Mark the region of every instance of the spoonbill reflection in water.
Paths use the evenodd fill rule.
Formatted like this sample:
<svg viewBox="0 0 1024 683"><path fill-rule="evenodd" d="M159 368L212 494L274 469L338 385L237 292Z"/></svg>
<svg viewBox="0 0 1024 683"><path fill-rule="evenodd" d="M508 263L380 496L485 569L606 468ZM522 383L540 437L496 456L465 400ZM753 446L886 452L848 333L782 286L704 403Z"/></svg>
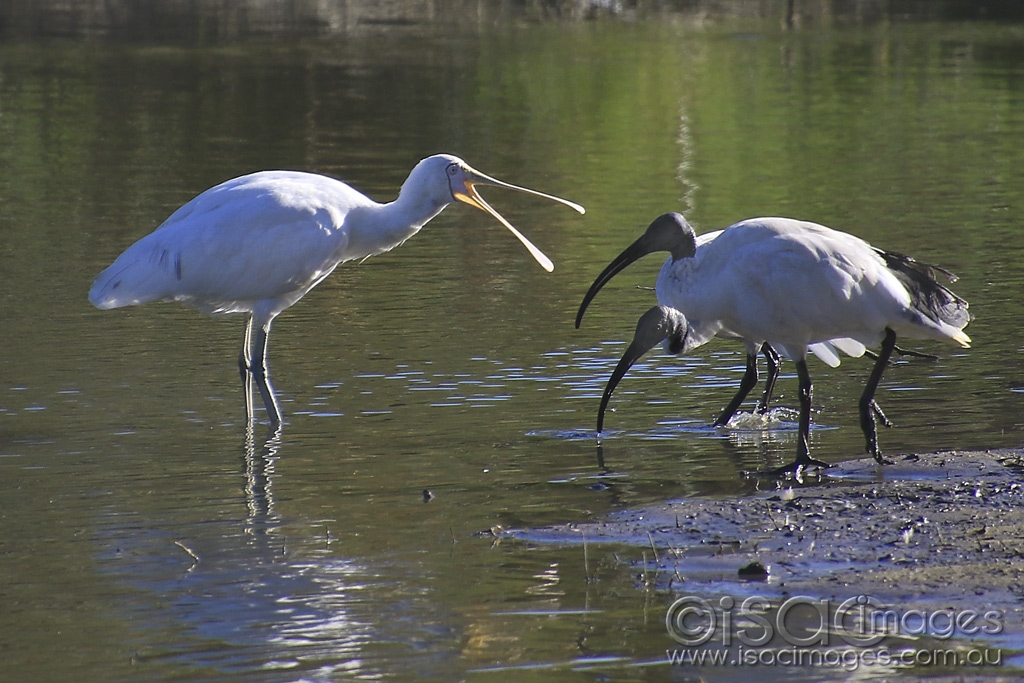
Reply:
<svg viewBox="0 0 1024 683"><path fill-rule="evenodd" d="M659 274L656 288L659 300L673 303L652 308L639 319L635 336L609 379L599 409L597 432L602 432L604 413L617 383L643 354L662 341L668 354L686 353L719 335L743 338L749 356L767 343L795 361L799 379L799 431L796 460L775 473L794 472L808 465L828 466L809 456L809 436L812 384L805 360L810 350L833 366L840 364L837 350L852 356L864 355L867 347L881 346L859 404L860 423L866 439L866 450L880 463L886 462L878 448L876 416L889 424L873 397L899 337L940 340L968 348L971 340L962 330L972 318L966 301L935 280L936 270L955 280L949 272L897 253L883 251L854 236L813 223L786 218L754 218L730 226L699 247L697 236L681 214L663 214L600 275L585 299L581 311L601 286L633 261L653 251L666 250L672 252Z"/></svg>
<svg viewBox="0 0 1024 683"><path fill-rule="evenodd" d="M546 271L553 271L553 263L481 197L476 185L503 187L551 199L584 213L582 206L558 197L502 182L477 171L457 157L442 154L425 158L413 168L394 202L379 204L344 183L322 175L292 171L262 171L230 180L205 191L174 212L160 227L128 248L94 280L88 300L98 308L109 309L161 300L175 300L209 314L249 313L239 366L245 388L248 417L253 419L251 384L258 388L272 425L280 425L282 414L268 374L267 341L273 319L328 276L339 263L381 254L403 243L452 202L462 202L490 214L513 233Z"/></svg>

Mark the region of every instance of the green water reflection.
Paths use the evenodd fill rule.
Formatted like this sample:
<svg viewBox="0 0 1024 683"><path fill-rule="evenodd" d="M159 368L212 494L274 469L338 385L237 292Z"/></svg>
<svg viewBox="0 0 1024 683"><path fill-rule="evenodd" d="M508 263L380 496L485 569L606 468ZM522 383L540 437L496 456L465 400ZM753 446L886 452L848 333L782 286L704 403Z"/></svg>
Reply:
<svg viewBox="0 0 1024 683"><path fill-rule="evenodd" d="M879 399L898 428L880 435L886 452L1019 446L1024 381L1017 330L1024 243L1016 217L1024 207L1024 28L1012 24L891 24L781 31L775 19L695 27L688 21L521 23L438 31L385 30L333 40L183 47L72 42L0 43L0 491L0 641L7 671L25 680L203 679L286 680L388 675L563 680L578 657L622 657L599 667L627 679L664 678L664 610L672 597L639 590L624 559L640 556L630 549L533 548L493 543L487 529L590 519L612 509L688 495L738 494L750 489L737 473L792 458L792 431L730 436L706 428L743 373L740 346L717 341L689 359L650 356L617 394L601 470L590 434L601 388L639 314L650 305L658 258L636 266L596 300L581 331L572 328L574 310L593 275L658 213L681 209L703 231L754 215L789 215L816 220L951 268L976 314L970 352L925 346L943 357L939 363L906 362L888 372ZM486 197L557 263L549 276L497 225L478 212L452 207L397 251L340 270L276 322L271 356L288 423L279 441L247 436L235 362L243 320L212 320L170 304L100 313L85 300L92 276L197 192L230 177L262 168L298 168L336 175L377 199L390 199L416 160L441 150L458 154L485 173L582 202L586 217L526 197L493 191ZM861 455L854 405L869 366L851 359L834 371L816 363L815 455L836 461ZM783 376L780 402L795 404L795 380ZM472 670L521 665L539 668L469 675Z"/></svg>

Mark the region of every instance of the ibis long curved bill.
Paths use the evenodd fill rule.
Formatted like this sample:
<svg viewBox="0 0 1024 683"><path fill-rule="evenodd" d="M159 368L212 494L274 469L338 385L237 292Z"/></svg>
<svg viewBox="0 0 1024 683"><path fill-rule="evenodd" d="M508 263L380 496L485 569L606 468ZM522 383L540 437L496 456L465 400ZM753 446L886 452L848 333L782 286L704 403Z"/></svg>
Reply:
<svg viewBox="0 0 1024 683"><path fill-rule="evenodd" d="M665 342L666 352L675 355L688 349L688 326L685 316L677 310L666 306L655 306L643 314L639 320L635 331L634 338L611 374L603 394L598 414L597 431L599 435L603 432L604 414L615 388L632 366L645 354L661 342Z"/></svg>
<svg viewBox="0 0 1024 683"><path fill-rule="evenodd" d="M581 214L585 214L585 209L580 205L556 196L501 181L473 169L467 165L457 167L453 165L449 171L451 192L454 199L479 209L491 215L509 230L521 242L540 265L548 272L552 272L554 268L553 262L524 235L508 222L505 218L486 202L476 189L476 185L486 185L506 188L541 197L566 205Z"/></svg>
<svg viewBox="0 0 1024 683"><path fill-rule="evenodd" d="M673 223L665 221L654 221L644 233L613 260L597 277L586 294L579 308L575 321L575 328L579 328L588 305L602 288L618 273L636 261L654 252L666 251L671 253L673 260L695 256L696 242L692 235L686 235Z"/></svg>

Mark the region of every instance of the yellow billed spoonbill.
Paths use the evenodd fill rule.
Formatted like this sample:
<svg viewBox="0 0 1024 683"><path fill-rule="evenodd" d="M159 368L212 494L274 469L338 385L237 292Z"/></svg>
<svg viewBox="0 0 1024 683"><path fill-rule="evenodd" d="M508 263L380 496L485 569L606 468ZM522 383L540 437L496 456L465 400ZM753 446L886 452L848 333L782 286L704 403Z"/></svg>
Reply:
<svg viewBox="0 0 1024 683"><path fill-rule="evenodd" d="M482 198L475 187L479 185L503 187L551 199L584 213L583 207L558 197L502 182L477 171L456 156L438 154L419 161L405 180L396 201L377 203L343 182L322 175L292 171L262 171L230 180L205 191L178 209L158 228L129 247L95 279L89 294L90 303L103 310L161 300L175 300L210 314L249 313L239 366L246 388L247 413L252 419L251 384L256 383L273 425L280 425L282 415L267 369L267 339L273 319L329 275L338 264L386 252L410 238L449 204L458 201L489 213L516 236L545 270L553 271L553 263Z"/></svg>

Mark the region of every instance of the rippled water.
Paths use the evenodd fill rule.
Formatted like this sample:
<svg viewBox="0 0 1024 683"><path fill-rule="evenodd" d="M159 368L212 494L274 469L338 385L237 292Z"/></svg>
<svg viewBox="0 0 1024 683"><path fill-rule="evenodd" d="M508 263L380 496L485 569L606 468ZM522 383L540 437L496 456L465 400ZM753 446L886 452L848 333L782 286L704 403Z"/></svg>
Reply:
<svg viewBox="0 0 1024 683"><path fill-rule="evenodd" d="M701 232L753 215L789 215L816 220L952 269L975 314L970 351L921 344L941 360L904 359L887 372L878 399L898 427L880 434L886 453L1018 446L1021 440L1022 348L1016 336L1024 246L1017 218L1024 203L1021 27L995 24L891 24L780 31L776 21L698 25L670 20L498 24L440 31L390 27L344 40L199 46L54 42L0 44L0 314L4 352L0 358L0 637L7 671L24 680L213 679L278 680L398 677L548 680L666 678L664 610L673 597L643 590L633 575L634 548L537 547L497 540L490 529L593 519L619 507L694 495L737 495L753 489L738 473L792 459L795 378L785 364L772 430L711 428L743 372L742 347L715 341L689 358L647 355L618 388L600 449L593 432L599 395L641 312L651 306L657 256L634 266L598 296L579 331L572 328L575 309L595 274L664 210L683 210ZM438 150L456 153L484 172L583 203L586 217L538 199L492 190L486 197L557 263L549 276L490 217L453 206L399 250L338 271L276 322L269 357L288 423L279 435L247 428L235 362L244 327L241 318L210 319L168 303L101 313L85 300L91 279L121 251L196 193L226 178L261 168L298 168L336 175L376 198L391 198L416 160ZM848 359L836 370L812 360L816 403L813 453L834 461L862 455L855 405L870 362Z"/></svg>

